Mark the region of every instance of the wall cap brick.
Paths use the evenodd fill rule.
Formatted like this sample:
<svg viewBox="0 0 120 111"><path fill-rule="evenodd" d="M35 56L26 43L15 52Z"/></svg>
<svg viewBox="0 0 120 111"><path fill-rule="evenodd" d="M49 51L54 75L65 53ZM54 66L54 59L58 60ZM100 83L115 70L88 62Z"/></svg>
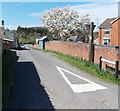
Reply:
<svg viewBox="0 0 120 111"><path fill-rule="evenodd" d="M119 46L113 46L107 45L95 44L95 46L103 47L114 48L120 48Z"/></svg>
<svg viewBox="0 0 120 111"><path fill-rule="evenodd" d="M77 44L84 45L89 45L89 43L80 43L67 41L58 41L55 40L51 41L47 41L50 42L58 42L65 43L76 44L79 45Z"/></svg>

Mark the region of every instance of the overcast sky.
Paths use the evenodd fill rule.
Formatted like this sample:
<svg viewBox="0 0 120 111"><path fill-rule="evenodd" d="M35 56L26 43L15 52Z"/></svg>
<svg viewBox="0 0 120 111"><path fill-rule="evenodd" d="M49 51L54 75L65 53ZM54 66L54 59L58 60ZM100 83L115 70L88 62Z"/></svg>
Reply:
<svg viewBox="0 0 120 111"><path fill-rule="evenodd" d="M83 2L83 0L79 0L79 2L76 0L76 2L74 2L71 0L67 0L63 2L59 2L59 0L57 0L57 2L54 2L54 0L50 0L53 2L46 2L42 2L42 0L2 0L2 3L0 3L0 12L2 12L2 15L0 15L0 19L2 16L2 18L5 22L5 27L9 28L10 29L15 29L19 26L34 27L42 25L40 18L42 14L43 13L47 10L49 10L52 8L62 8L68 6L72 9L77 11L78 12L80 16L82 16L86 14L89 14L91 19L91 21L96 22L94 23L98 26L100 24L107 18L117 17L118 15L118 0L87 0ZM63 0L60 0L61 1ZM19 1L21 2L18 2ZM32 2L33 1L35 2Z"/></svg>

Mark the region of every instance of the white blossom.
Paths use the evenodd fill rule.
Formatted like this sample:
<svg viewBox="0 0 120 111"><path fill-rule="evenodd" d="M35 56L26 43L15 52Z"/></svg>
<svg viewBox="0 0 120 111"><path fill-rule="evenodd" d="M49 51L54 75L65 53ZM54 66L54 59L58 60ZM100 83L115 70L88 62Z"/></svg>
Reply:
<svg viewBox="0 0 120 111"><path fill-rule="evenodd" d="M80 17L79 16L77 12L73 10L70 10L69 7L66 7L62 9L58 8L54 8L45 12L42 18L43 26L48 28L48 29L53 35L53 37L55 37L59 39L63 39L65 40L71 36L71 32L74 31L78 32L82 35L83 35L87 32L86 29L85 24L91 23L90 22L89 15L87 15Z"/></svg>

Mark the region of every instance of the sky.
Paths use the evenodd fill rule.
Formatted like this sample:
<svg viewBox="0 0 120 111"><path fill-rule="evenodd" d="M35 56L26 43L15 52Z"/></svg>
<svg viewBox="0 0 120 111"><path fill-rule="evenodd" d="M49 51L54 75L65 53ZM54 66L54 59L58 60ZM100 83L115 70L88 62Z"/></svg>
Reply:
<svg viewBox="0 0 120 111"><path fill-rule="evenodd" d="M53 8L63 8L69 5L70 9L75 10L79 13L79 16L82 16L86 14L89 14L90 16L91 21L92 21L98 26L107 18L117 17L118 15L118 0L97 0L84 0L84 3L83 0L76 0L76 2L71 0L67 0L63 2L59 2L59 0L55 2L53 1L55 0L51 0L51 2L47 2L47 0L44 2L41 1L43 0L34 0L34 3L33 0L2 0L4 1L0 2L0 12L3 14L0 14L0 19L5 21L5 28L14 29L15 29L19 26L26 27L37 27L42 25L41 19L40 19L43 13L47 10L49 10ZM18 2L19 1L21 2Z"/></svg>

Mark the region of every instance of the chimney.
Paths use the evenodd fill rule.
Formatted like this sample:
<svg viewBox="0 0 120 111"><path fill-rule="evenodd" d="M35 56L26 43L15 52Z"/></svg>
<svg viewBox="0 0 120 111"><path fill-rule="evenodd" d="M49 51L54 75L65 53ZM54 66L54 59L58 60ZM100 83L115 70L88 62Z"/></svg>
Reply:
<svg viewBox="0 0 120 111"><path fill-rule="evenodd" d="M4 20L2 20L2 26L4 29Z"/></svg>

